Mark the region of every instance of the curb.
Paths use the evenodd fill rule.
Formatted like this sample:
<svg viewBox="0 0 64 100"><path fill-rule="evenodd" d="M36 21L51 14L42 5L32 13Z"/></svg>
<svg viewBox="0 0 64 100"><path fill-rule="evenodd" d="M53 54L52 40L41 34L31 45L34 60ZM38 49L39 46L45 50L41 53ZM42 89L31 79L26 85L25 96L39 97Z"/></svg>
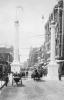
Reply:
<svg viewBox="0 0 64 100"><path fill-rule="evenodd" d="M0 88L0 94L1 94L3 89L4 89L5 86L5 82Z"/></svg>
<svg viewBox="0 0 64 100"><path fill-rule="evenodd" d="M0 88L0 90L5 86L5 82Z"/></svg>

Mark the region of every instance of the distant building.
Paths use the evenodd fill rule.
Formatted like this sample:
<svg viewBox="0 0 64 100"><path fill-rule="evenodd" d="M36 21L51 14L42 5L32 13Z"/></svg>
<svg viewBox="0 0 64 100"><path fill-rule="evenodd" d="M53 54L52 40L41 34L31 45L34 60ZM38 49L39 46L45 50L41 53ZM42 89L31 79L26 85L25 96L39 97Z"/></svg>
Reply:
<svg viewBox="0 0 64 100"><path fill-rule="evenodd" d="M2 46L4 47L0 46L0 61L11 62L9 63L13 62L13 46L8 46L10 47L6 46Z"/></svg>
<svg viewBox="0 0 64 100"><path fill-rule="evenodd" d="M30 49L29 58L29 65L27 66L32 67L36 64L35 63L39 62L38 61L37 57L37 53L36 53L38 48L32 48Z"/></svg>

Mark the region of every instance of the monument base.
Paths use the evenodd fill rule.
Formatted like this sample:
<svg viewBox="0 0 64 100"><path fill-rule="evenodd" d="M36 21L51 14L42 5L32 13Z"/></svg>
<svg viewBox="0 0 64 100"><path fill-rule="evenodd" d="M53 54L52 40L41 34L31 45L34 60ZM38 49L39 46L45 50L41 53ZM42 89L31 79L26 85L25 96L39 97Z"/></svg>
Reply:
<svg viewBox="0 0 64 100"><path fill-rule="evenodd" d="M20 68L21 64L19 62L15 62L15 60L11 65L11 72L14 72L12 73L11 73L9 77L9 81L12 86L13 83L13 73L17 73L15 72L19 73L20 72Z"/></svg>
<svg viewBox="0 0 64 100"><path fill-rule="evenodd" d="M12 72L16 72L19 73L20 72L20 68L21 64L18 62L13 62L11 65L11 70Z"/></svg>
<svg viewBox="0 0 64 100"><path fill-rule="evenodd" d="M57 80L58 78L58 69L59 65L55 62L51 62L46 66L48 67L48 71L47 78L51 79L52 80Z"/></svg>

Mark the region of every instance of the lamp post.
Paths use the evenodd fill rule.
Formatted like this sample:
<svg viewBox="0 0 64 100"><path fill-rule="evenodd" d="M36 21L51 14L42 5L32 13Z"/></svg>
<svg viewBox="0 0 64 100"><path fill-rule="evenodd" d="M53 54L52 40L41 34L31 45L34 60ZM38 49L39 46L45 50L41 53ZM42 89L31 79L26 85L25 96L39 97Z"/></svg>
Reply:
<svg viewBox="0 0 64 100"><path fill-rule="evenodd" d="M16 21L17 19L18 15L17 17L18 13L17 9L22 9L24 11L23 7L19 6L17 6L16 9Z"/></svg>
<svg viewBox="0 0 64 100"><path fill-rule="evenodd" d="M51 59L48 65L48 77L55 79L58 79L58 71L59 65L55 62L57 62L55 59L55 31L56 25L54 21L54 19L53 17L53 21L52 21L50 26L51 32ZM60 7L56 8L53 9L57 9L59 14L59 10L62 10L63 12L62 15L62 35L64 31L63 26L64 28L64 17L63 19L64 14L64 10L63 10L64 8L64 5L63 7L63 8L59 8ZM62 38L62 44L63 42L63 36ZM63 44L62 46L62 51L63 49ZM62 3L64 4L64 2Z"/></svg>
<svg viewBox="0 0 64 100"><path fill-rule="evenodd" d="M18 62L19 60L19 23L18 18L17 14L18 16L17 9L21 8L23 11L23 7L19 6L17 6L16 9L16 19L14 23L15 29L15 35L14 33L15 37L14 48L14 62Z"/></svg>
<svg viewBox="0 0 64 100"><path fill-rule="evenodd" d="M12 64L11 63L11 68L12 72L20 72L20 65L21 67L19 60L19 22L17 16L18 18L17 14L17 10L18 8L22 8L22 10L24 9L20 6L17 6L16 9L16 19L14 23L15 31L14 36L15 36L14 40L15 38L14 43L14 60Z"/></svg>

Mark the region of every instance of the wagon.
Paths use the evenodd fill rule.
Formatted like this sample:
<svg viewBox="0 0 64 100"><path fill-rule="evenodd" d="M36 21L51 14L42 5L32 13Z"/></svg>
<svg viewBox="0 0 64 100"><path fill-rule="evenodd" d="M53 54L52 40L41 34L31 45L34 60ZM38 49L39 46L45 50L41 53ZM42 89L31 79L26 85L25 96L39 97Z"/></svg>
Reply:
<svg viewBox="0 0 64 100"><path fill-rule="evenodd" d="M20 74L21 73L13 73L12 85L13 86L14 81L17 85L18 87L19 83L22 85L22 78Z"/></svg>
<svg viewBox="0 0 64 100"><path fill-rule="evenodd" d="M35 79L33 80L40 79L43 75L41 71L34 70L31 75L31 78Z"/></svg>

